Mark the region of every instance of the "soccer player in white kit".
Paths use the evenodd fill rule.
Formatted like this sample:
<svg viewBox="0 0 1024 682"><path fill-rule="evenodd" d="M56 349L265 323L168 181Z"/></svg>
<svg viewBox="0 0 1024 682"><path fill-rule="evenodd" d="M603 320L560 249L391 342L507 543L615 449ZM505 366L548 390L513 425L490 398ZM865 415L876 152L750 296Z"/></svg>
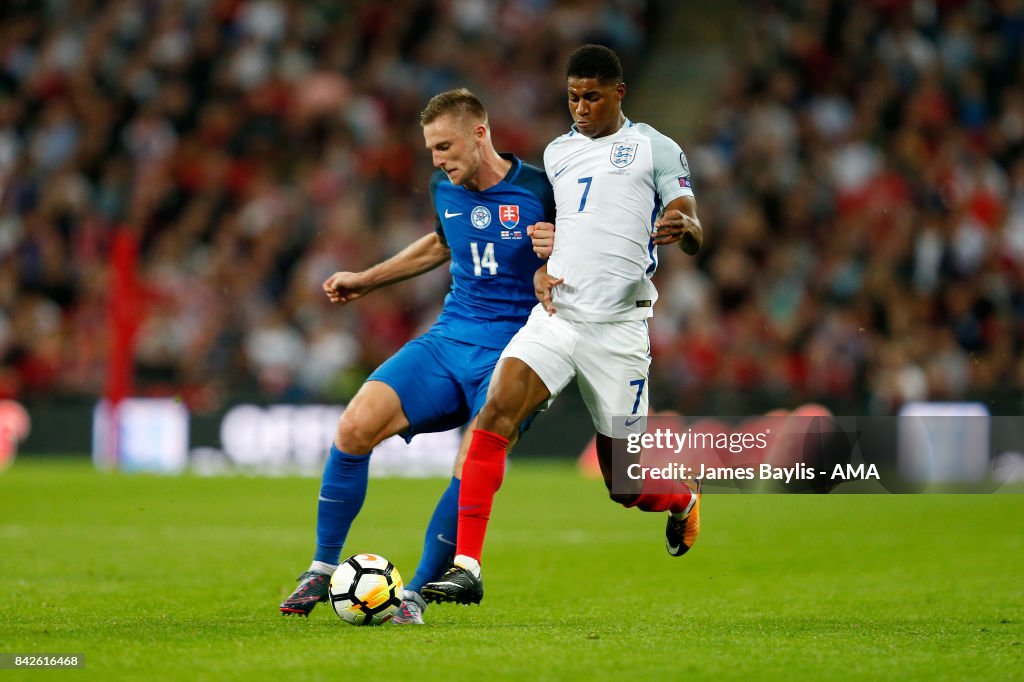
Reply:
<svg viewBox="0 0 1024 682"><path fill-rule="evenodd" d="M422 587L426 601L478 603L484 594L479 561L494 496L502 481L509 442L524 419L552 400L575 377L596 429L599 460L612 500L631 508L669 513L665 542L670 555L681 556L693 545L699 532L700 489L683 482L669 482L657 492L614 493L611 489L611 461L615 440L646 430L650 352L647 324L658 294L650 279L657 264L654 246L678 242L687 253L697 253L703 240L686 158L678 145L646 124L634 123L623 115L621 103L626 91L619 59L611 49L587 44L571 54L567 68L568 104L575 123L569 132L549 143L544 155L545 171L553 186L556 206L557 237L549 261L534 278L540 304L504 350L492 376L487 401L480 412L464 466L460 497L456 556L453 567L439 579ZM536 246L552 238L555 226L539 222L531 231Z"/></svg>

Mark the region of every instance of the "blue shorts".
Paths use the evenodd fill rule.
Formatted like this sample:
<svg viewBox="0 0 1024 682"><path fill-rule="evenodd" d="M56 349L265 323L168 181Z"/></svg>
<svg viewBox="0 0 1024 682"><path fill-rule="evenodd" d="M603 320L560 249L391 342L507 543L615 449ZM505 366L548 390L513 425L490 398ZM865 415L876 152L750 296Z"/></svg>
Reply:
<svg viewBox="0 0 1024 682"><path fill-rule="evenodd" d="M446 431L467 424L479 412L485 401L491 375L502 350L482 348L427 332L406 344L368 377L367 381L380 381L394 389L400 400L410 427L400 435L408 442L417 433Z"/></svg>

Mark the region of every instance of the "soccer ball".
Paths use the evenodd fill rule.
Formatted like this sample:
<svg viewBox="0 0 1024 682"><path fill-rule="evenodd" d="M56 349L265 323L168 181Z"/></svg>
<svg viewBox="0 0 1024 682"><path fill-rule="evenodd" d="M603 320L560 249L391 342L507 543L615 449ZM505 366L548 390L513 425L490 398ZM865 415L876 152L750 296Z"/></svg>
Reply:
<svg viewBox="0 0 1024 682"><path fill-rule="evenodd" d="M353 625L380 625L390 620L400 606L404 584L398 570L385 558L372 554L359 554L349 558L339 565L331 578L328 595L335 612L346 622Z"/></svg>

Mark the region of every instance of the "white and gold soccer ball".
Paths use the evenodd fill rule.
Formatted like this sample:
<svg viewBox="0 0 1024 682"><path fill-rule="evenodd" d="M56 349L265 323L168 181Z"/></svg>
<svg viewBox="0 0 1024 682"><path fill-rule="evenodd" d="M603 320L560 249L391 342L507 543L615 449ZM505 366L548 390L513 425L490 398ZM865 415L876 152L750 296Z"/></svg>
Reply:
<svg viewBox="0 0 1024 682"><path fill-rule="evenodd" d="M338 566L331 579L328 596L331 604L337 614L346 622L353 625L380 625L391 619L401 604L404 583L398 571L392 563L385 558L375 554L358 554L347 559Z"/></svg>

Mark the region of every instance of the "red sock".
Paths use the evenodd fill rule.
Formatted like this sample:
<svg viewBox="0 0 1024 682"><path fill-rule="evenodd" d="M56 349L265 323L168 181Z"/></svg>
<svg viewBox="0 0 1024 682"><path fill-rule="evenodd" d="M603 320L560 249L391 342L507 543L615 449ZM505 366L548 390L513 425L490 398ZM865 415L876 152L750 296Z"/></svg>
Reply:
<svg viewBox="0 0 1024 682"><path fill-rule="evenodd" d="M459 513L456 554L466 555L480 561L485 536L494 497L502 482L509 440L497 434L475 428L463 468L459 499Z"/></svg>
<svg viewBox="0 0 1024 682"><path fill-rule="evenodd" d="M674 513L685 511L691 500L692 494L684 484L678 484L682 487L686 488L685 492L671 493L656 493L644 492L632 503L625 506L630 507L636 507L643 511L650 512L657 512L670 511Z"/></svg>

